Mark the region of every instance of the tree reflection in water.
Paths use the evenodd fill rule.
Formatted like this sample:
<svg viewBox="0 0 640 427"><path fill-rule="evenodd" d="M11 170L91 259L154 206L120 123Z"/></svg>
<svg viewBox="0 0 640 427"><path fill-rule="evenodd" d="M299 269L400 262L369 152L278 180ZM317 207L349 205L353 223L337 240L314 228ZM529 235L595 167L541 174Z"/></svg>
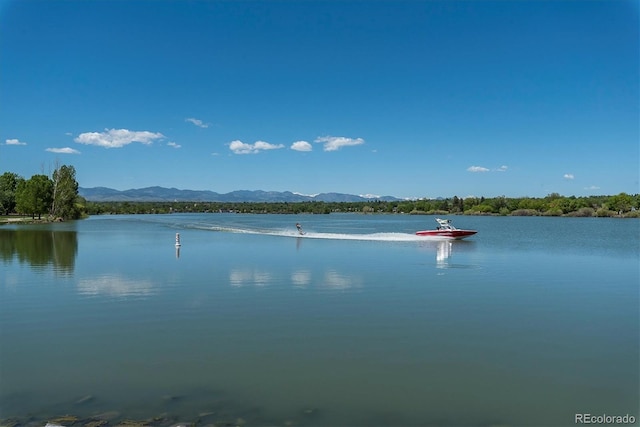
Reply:
<svg viewBox="0 0 640 427"><path fill-rule="evenodd" d="M57 273L68 275L73 274L78 245L76 231L60 231L25 229L18 229L14 230L0 230L0 258L3 263L9 263L16 259L21 263L28 263L34 270L42 270L51 267Z"/></svg>

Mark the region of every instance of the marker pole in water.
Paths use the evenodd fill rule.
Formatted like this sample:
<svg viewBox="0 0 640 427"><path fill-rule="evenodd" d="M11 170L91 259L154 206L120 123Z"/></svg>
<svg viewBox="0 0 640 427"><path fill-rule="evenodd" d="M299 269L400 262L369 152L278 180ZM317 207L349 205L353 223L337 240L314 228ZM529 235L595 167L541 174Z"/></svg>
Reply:
<svg viewBox="0 0 640 427"><path fill-rule="evenodd" d="M176 258L178 259L180 256L180 250L181 246L180 239L180 234L178 233L176 233L175 240Z"/></svg>

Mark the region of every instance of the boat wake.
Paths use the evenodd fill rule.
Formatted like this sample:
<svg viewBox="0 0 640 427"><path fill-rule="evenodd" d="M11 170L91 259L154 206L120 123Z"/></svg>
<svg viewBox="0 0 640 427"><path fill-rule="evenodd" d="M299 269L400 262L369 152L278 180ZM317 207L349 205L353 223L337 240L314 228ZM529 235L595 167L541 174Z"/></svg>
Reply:
<svg viewBox="0 0 640 427"><path fill-rule="evenodd" d="M274 236L289 238L306 239L346 240L363 241L413 242L417 242L429 240L438 241L442 238L419 236L414 234L393 232L386 232L362 234L350 233L328 233L308 231L303 234L298 233L296 230L273 230L241 228L230 227L197 225L192 227L199 229L217 232L222 232L242 234L248 234Z"/></svg>
<svg viewBox="0 0 640 427"><path fill-rule="evenodd" d="M311 232L306 234L303 236L293 236L296 237L314 239L346 240L369 241L381 241L400 242L423 241L426 240L414 234L402 233L381 233L359 234L335 233L315 233Z"/></svg>

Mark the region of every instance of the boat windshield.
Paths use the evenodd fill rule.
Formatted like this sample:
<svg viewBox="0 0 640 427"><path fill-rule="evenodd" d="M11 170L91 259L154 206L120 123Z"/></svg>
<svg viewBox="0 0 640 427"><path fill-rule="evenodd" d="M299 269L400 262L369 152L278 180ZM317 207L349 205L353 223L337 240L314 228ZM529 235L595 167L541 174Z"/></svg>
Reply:
<svg viewBox="0 0 640 427"><path fill-rule="evenodd" d="M455 230L456 228L451 224L451 220L436 218L436 222L437 221L439 225L439 229L450 230Z"/></svg>

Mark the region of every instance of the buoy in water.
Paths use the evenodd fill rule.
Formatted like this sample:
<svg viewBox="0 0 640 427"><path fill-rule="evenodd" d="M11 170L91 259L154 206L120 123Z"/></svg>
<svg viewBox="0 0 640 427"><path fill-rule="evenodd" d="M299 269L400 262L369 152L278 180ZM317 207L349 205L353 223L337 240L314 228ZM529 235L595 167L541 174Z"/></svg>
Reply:
<svg viewBox="0 0 640 427"><path fill-rule="evenodd" d="M180 234L178 233L176 233L175 240L175 245L176 247L180 247L181 245L180 238Z"/></svg>

